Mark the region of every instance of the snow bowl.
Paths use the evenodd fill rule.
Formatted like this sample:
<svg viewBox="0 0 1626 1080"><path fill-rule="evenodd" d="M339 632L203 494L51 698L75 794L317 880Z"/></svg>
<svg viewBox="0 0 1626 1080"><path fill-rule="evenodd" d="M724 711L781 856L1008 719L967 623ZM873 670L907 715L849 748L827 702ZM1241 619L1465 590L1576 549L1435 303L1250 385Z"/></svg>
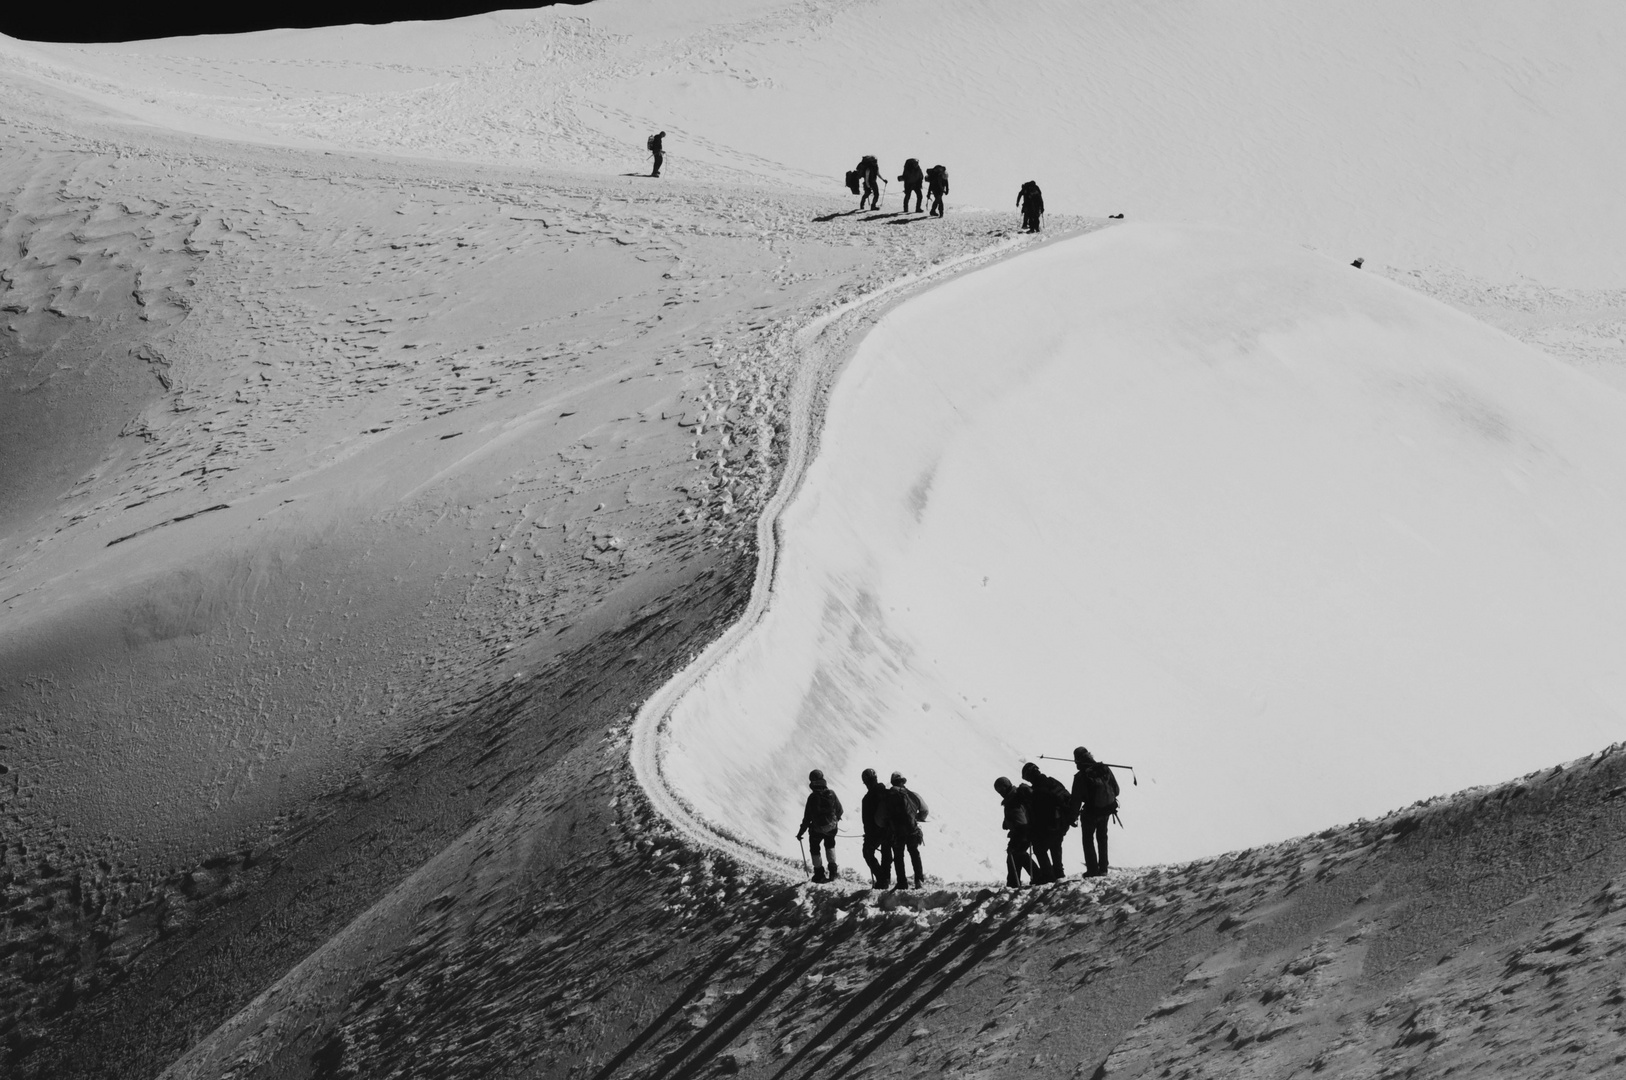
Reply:
<svg viewBox="0 0 1626 1080"><path fill-rule="evenodd" d="M1000 805L991 783L1042 754L1068 756L1076 744L1138 768L1138 786L1124 773L1123 830L1113 829L1114 864L1173 861L1284 838L1568 758L1620 738L1626 706L1626 396L1466 316L1382 279L1288 246L1219 230L1137 224L1069 240L950 282L895 309L866 338L831 393L819 449L781 519L770 592L760 618L665 711L655 746L664 783L719 831L792 859L808 769L823 768L848 806L843 833L858 833L859 770L902 771L933 806L924 849L928 874L958 881L1002 875ZM1071 766L1040 762L1067 781ZM852 840L840 860L858 866Z"/></svg>

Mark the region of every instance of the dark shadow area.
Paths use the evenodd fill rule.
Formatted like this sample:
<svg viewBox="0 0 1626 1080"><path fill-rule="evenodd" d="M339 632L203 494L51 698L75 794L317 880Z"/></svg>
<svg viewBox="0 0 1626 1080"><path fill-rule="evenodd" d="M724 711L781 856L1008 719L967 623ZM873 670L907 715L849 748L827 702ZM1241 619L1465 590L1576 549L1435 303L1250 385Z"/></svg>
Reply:
<svg viewBox="0 0 1626 1080"><path fill-rule="evenodd" d="M913 224L927 219L922 214L921 216L907 216L909 217L900 216L887 223L893 225L904 225Z"/></svg>
<svg viewBox="0 0 1626 1080"><path fill-rule="evenodd" d="M245 33L262 30L451 19L508 9L511 4L482 0L341 0L325 4L163 6L111 5L84 19L52 5L14 4L0 7L0 33L25 40L47 42L122 42L180 36ZM536 0L527 7L584 4L591 0Z"/></svg>
<svg viewBox="0 0 1626 1080"><path fill-rule="evenodd" d="M889 211L876 213L862 219L861 220L868 222L898 217L902 211Z"/></svg>
<svg viewBox="0 0 1626 1080"><path fill-rule="evenodd" d="M841 217L850 216L862 212L854 208L853 210L834 212L827 215L816 217L812 220L818 223L826 223Z"/></svg>
<svg viewBox="0 0 1626 1080"><path fill-rule="evenodd" d="M917 982L922 974L914 969L952 935L979 909L977 904L986 897L978 897L978 903L969 904L943 923L921 944L890 966L869 984L785 1063L775 1075L773 1080L780 1080L823 1043L852 1022L884 994L907 976L914 974ZM929 974L930 965L921 969Z"/></svg>

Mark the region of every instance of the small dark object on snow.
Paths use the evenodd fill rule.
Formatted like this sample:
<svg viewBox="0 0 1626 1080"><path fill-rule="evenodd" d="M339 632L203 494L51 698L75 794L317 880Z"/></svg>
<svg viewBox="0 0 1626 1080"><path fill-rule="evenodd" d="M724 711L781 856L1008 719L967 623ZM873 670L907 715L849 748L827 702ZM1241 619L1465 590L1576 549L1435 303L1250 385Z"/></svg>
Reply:
<svg viewBox="0 0 1626 1080"><path fill-rule="evenodd" d="M942 217L944 213L943 198L949 191L949 184L946 166L939 164L934 166L926 172L927 190L931 197L931 203L928 212L929 216Z"/></svg>
<svg viewBox="0 0 1626 1080"><path fill-rule="evenodd" d="M649 136L646 142L646 147L653 156L653 166L651 177L658 178L664 160L663 141L665 134L664 130Z"/></svg>
<svg viewBox="0 0 1626 1080"><path fill-rule="evenodd" d="M1065 875L1063 860L1063 842L1066 833L1077 820L1078 809L1068 788L1062 782L1043 773L1032 761L1023 765L1021 777L1032 787L1029 828L1034 858L1039 868L1037 883L1061 880Z"/></svg>
<svg viewBox="0 0 1626 1080"><path fill-rule="evenodd" d="M898 178L903 186L903 213L909 213L909 199L912 192L915 199L915 212L920 212L922 208L922 187L924 176L917 158L908 158L905 163L902 174Z"/></svg>
<svg viewBox="0 0 1626 1080"><path fill-rule="evenodd" d="M1031 233L1039 232L1041 228L1041 219L1044 212L1044 205L1042 193L1036 182L1031 180L1021 186L1016 202L1021 209L1023 218L1023 231Z"/></svg>
<svg viewBox="0 0 1626 1080"><path fill-rule="evenodd" d="M839 798L828 788L821 770L813 769L809 775L810 793L806 801L803 818L797 836L799 842L804 835L811 834L810 845L814 873L812 880L816 883L838 880L839 871L834 854L835 841L843 811ZM824 863L828 859L828 877Z"/></svg>
<svg viewBox="0 0 1626 1080"><path fill-rule="evenodd" d="M866 791L861 803L861 815L863 830L861 854L872 876L872 888L883 889L889 888L891 876L891 852L887 810L888 794L886 785L881 784L874 769L866 768L861 775Z"/></svg>
<svg viewBox="0 0 1626 1080"><path fill-rule="evenodd" d="M1102 876L1109 871L1107 825L1117 812L1117 800L1120 790L1115 777L1109 767L1093 758L1086 747L1075 748L1074 757L1077 768L1072 789L1072 798L1079 806L1083 851L1086 864L1085 876Z"/></svg>
<svg viewBox="0 0 1626 1080"><path fill-rule="evenodd" d="M1363 267L1364 257L1357 257L1352 261L1351 266L1358 269Z"/></svg>
<svg viewBox="0 0 1626 1080"><path fill-rule="evenodd" d="M1125 215L1122 213L1117 213L1115 214L1108 215L1109 219L1119 220L1123 219Z"/></svg>
<svg viewBox="0 0 1626 1080"><path fill-rule="evenodd" d="M1025 870L1032 884L1040 884L1044 878L1030 853L1030 832L1032 792L1028 784L1014 785L1007 777L1001 776L994 781L994 788L1001 797L1003 810L1002 828L1007 832L1007 886L1014 889L1021 888L1020 873Z"/></svg>
<svg viewBox="0 0 1626 1080"><path fill-rule="evenodd" d="M855 170L862 185L859 210L866 209L866 203L870 204L868 208L878 209L880 200L880 171L877 158L873 155L864 155Z"/></svg>
<svg viewBox="0 0 1626 1080"><path fill-rule="evenodd" d="M924 875L919 849L924 837L917 822L926 818L927 810L923 799L907 788L907 778L895 771L891 776L891 787L886 791L885 810L890 852L895 881L894 890L908 889L904 858L907 849L912 865L915 889L923 887Z"/></svg>

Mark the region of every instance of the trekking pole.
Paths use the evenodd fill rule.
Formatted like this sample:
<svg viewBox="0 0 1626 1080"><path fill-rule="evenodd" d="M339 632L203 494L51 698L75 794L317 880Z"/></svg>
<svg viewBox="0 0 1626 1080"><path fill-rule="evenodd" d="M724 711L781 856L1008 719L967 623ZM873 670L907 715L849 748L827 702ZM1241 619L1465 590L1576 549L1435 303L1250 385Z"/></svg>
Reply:
<svg viewBox="0 0 1626 1080"><path fill-rule="evenodd" d="M1131 772L1133 785L1138 787L1138 778L1135 774L1134 767L1126 765L1102 762L1097 763L1116 769L1125 769ZM1039 759L1044 760L1073 762L1076 759L1058 757L1046 755L1039 755Z"/></svg>
<svg viewBox="0 0 1626 1080"><path fill-rule="evenodd" d="M797 838L799 850L801 854L801 861L805 875L812 876L808 865L805 846L803 842L802 838L799 834Z"/></svg>

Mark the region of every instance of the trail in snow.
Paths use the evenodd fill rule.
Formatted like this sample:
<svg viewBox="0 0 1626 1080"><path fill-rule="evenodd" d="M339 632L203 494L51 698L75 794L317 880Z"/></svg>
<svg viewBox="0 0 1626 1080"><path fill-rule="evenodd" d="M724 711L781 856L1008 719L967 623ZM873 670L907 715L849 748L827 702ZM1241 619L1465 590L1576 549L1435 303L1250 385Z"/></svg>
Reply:
<svg viewBox="0 0 1626 1080"><path fill-rule="evenodd" d="M1039 238L1013 237L986 250L950 258L926 271L902 277L813 319L796 333L795 348L801 354L789 401L790 444L776 492L760 513L757 524L757 569L750 602L744 615L644 704L632 723L630 755L636 777L654 806L690 841L717 850L768 874L800 879L804 875L789 856L697 813L689 801L671 785L661 765L662 740L672 709L755 629L772 603L782 552L781 518L785 508L797 494L817 449L830 387L865 332L892 306L955 275L1067 234L1054 234Z"/></svg>

